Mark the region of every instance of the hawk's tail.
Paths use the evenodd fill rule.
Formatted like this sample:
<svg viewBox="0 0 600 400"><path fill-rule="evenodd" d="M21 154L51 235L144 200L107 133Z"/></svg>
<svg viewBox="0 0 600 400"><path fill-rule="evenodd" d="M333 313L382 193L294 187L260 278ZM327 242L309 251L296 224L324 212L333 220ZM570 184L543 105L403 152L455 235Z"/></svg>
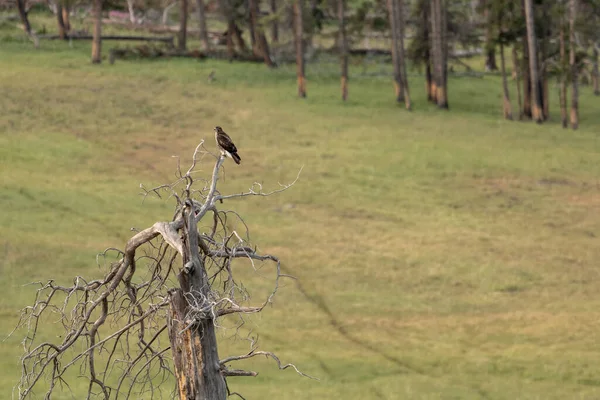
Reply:
<svg viewBox="0 0 600 400"><path fill-rule="evenodd" d="M232 153L231 155L232 159L236 162L235 163L239 165L241 163L241 159L237 153Z"/></svg>

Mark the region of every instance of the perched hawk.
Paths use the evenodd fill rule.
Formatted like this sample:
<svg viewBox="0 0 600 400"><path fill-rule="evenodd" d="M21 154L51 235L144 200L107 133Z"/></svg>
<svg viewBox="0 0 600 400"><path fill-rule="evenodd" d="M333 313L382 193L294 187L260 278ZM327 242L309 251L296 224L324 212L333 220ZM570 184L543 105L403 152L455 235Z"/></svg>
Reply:
<svg viewBox="0 0 600 400"><path fill-rule="evenodd" d="M215 138L218 146L221 151L227 156L232 158L237 164L241 164L241 159L237 153L237 149L235 145L232 141L230 137L224 132L220 126L216 126L214 130L215 132Z"/></svg>

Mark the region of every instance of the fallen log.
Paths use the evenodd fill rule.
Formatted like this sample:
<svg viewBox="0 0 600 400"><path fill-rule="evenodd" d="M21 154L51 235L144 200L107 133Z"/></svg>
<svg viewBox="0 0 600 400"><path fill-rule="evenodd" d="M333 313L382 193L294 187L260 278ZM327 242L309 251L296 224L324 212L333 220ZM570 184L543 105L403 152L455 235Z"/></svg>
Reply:
<svg viewBox="0 0 600 400"><path fill-rule="evenodd" d="M130 41L159 42L164 43L171 46L174 46L174 37L156 37L134 36L112 35L101 36L101 40ZM92 35L73 35L69 36L67 35L64 40L90 40L94 39ZM58 35L41 35L37 37L40 39L53 40L57 40L62 38Z"/></svg>
<svg viewBox="0 0 600 400"><path fill-rule="evenodd" d="M227 50L214 50L208 53L198 50L182 51L172 48L163 48L147 46L140 46L132 48L114 48L109 51L109 61L112 65L117 59L140 58L152 59L173 57L190 58L203 59L207 58L233 61L237 61L259 63L264 63L264 58L256 56L250 53L246 54L237 54L230 58Z"/></svg>

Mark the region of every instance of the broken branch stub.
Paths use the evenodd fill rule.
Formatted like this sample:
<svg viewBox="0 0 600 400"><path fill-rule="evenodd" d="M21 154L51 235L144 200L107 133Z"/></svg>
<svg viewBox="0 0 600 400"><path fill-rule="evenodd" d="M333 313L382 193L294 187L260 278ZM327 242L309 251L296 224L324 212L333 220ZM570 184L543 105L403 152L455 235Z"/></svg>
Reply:
<svg viewBox="0 0 600 400"><path fill-rule="evenodd" d="M219 360L215 330L219 327L219 318L235 315L241 327L244 315L262 311L272 300L278 289L281 272L279 259L272 255L258 253L250 243L247 225L236 211L217 209L227 199L250 196L267 196L288 189L298 180L271 192L263 192L261 184L253 184L249 191L231 195L223 195L217 191L217 183L225 158L212 155L201 142L195 149L190 168L183 173L178 162L177 181L148 190L142 188L144 196L155 195L159 197L166 191L176 202L176 212L170 222L158 222L134 235L127 241L124 251L110 247L98 259L105 260L114 253L116 258L102 279L89 280L80 276L74 278L71 286L60 286L52 280L39 285L33 305L23 309L16 330L26 329L21 379L16 388L20 399L27 399L34 388L50 398L57 387L62 388L78 373L88 378L87 398L121 399L177 397L181 399L225 399L229 393L226 376L256 376L256 372L229 368L224 364L264 354L276 361L280 369L292 368L305 377L293 364L282 365L274 353L257 351L253 339L250 353ZM246 258L255 268L255 263L271 263L274 267L273 289L262 303L249 306L246 288L237 282L231 267L233 261ZM38 336L45 322L59 322L63 332L55 342L39 340ZM211 176L201 180L195 168L210 156L216 158ZM227 221L232 216L244 225L247 234L240 236ZM198 223L209 221L209 233L199 233ZM162 383L176 380L175 394L164 388L174 386Z"/></svg>

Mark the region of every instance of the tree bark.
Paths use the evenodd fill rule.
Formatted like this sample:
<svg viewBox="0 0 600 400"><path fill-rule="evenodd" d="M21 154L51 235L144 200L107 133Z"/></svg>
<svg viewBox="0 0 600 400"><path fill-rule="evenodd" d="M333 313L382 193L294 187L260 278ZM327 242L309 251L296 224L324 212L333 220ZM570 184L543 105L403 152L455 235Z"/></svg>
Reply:
<svg viewBox="0 0 600 400"><path fill-rule="evenodd" d="M93 31L92 48L92 52L91 61L96 64L101 63L101 49L102 39L101 35L102 27L102 0L94 0L93 7L94 26Z"/></svg>
<svg viewBox="0 0 600 400"><path fill-rule="evenodd" d="M532 117L536 123L542 123L543 117L541 103L541 94L539 88L539 81L537 57L537 45L535 33L533 6L532 0L525 0L525 13L526 21L527 37L529 52L529 63L531 88L532 108Z"/></svg>
<svg viewBox="0 0 600 400"><path fill-rule="evenodd" d="M578 120L578 74L576 60L576 55L575 26L577 11L577 0L570 0L569 9L569 34L570 50L569 59L571 78L572 85L571 98L570 123L573 130L577 129L579 121Z"/></svg>
<svg viewBox="0 0 600 400"><path fill-rule="evenodd" d="M63 18L63 7L60 1L58 2L57 3L57 9L56 13L58 30L59 37L62 39L66 39L66 30Z"/></svg>
<svg viewBox="0 0 600 400"><path fill-rule="evenodd" d="M17 0L17 6L20 18L23 25L24 32L31 37L32 33L32 32L30 23L28 19L28 15L27 11L25 7L25 0Z"/></svg>
<svg viewBox="0 0 600 400"><path fill-rule="evenodd" d="M199 242L198 233L193 213L189 213L183 232L185 250L183 260L183 266L194 265L188 273L184 267L178 275L180 287L170 293L170 308L168 316L168 328L174 362L178 391L180 400L224 400L228 397L225 381L221 373L220 368L214 322L210 313L206 313L196 320L190 320L189 306L186 297L192 297L201 304L203 300L211 298L210 287L203 260L199 253Z"/></svg>
<svg viewBox="0 0 600 400"><path fill-rule="evenodd" d="M404 36L404 25L402 11L403 5L402 0L388 0L387 2L390 25L392 35L392 59L394 70L394 82L396 98L397 102L404 102L406 109L411 110L411 105L410 98L406 76L405 60L403 34Z"/></svg>
<svg viewBox="0 0 600 400"><path fill-rule="evenodd" d="M279 39L279 31L278 18L276 17L272 20L271 27L271 39L273 43L278 43ZM277 6L277 0L270 0L271 12L272 16L276 16L278 11Z"/></svg>
<svg viewBox="0 0 600 400"><path fill-rule="evenodd" d="M205 7L204 0L196 0L198 20L199 20L199 38L202 43L204 48L207 52L211 50L211 45L209 40L206 19Z"/></svg>
<svg viewBox="0 0 600 400"><path fill-rule="evenodd" d="M431 0L432 10L431 8L432 44L433 61L434 67L435 94L438 107L448 109L447 92L447 24L446 5L444 0Z"/></svg>
<svg viewBox="0 0 600 400"><path fill-rule="evenodd" d="M128 8L130 22L133 24L137 23L136 22L134 4L134 0L127 0L127 4Z"/></svg>
<svg viewBox="0 0 600 400"><path fill-rule="evenodd" d="M497 71L498 69L496 61L495 46L493 39L492 28L493 30L493 24L489 15L489 11L487 7L485 7L484 12L484 18L487 24L486 31L486 41L485 46L486 54L485 67L486 71Z"/></svg>
<svg viewBox="0 0 600 400"><path fill-rule="evenodd" d="M513 71L515 78L517 90L517 98L518 104L519 120L523 119L522 108L521 83L521 75L519 66L517 50L515 44L512 49Z"/></svg>
<svg viewBox="0 0 600 400"><path fill-rule="evenodd" d="M259 14L259 5L258 0L249 0L250 14L251 26L255 27L253 28L255 46L253 46L253 50L256 55L263 57L265 64L269 67L273 67L275 66L270 56L269 46L265 35L263 30L258 22Z"/></svg>
<svg viewBox="0 0 600 400"><path fill-rule="evenodd" d="M348 59L347 42L345 26L345 0L338 0L338 10L339 32L339 47L340 55L341 77L341 84L342 100L346 102L348 95Z"/></svg>
<svg viewBox="0 0 600 400"><path fill-rule="evenodd" d="M423 0L424 2L422 9L422 15L421 13L423 28L423 36L422 38L423 42L428 44L425 48L424 52L425 74L425 81L427 97L428 101L436 103L435 94L436 96L436 91L434 87L434 80L432 76L432 63L430 37L430 8L426 2Z"/></svg>
<svg viewBox="0 0 600 400"><path fill-rule="evenodd" d="M70 20L70 7L68 3L64 3L62 9L62 15L63 25L67 34L69 33L71 29Z"/></svg>
<svg viewBox="0 0 600 400"><path fill-rule="evenodd" d="M561 72L559 77L560 83L559 94L559 98L561 114L561 120L563 128L568 128L569 123L568 119L567 106L567 85L566 81L567 75L567 67L568 65L566 56L565 33L565 25L562 16L559 22L560 27L559 36L560 64Z"/></svg>
<svg viewBox="0 0 600 400"><path fill-rule="evenodd" d="M295 0L293 4L294 35L296 55L297 77L298 95L303 98L307 96L306 90L305 69L304 51L303 18L303 0Z"/></svg>
<svg viewBox="0 0 600 400"><path fill-rule="evenodd" d="M500 48L501 70L503 89L503 114L505 119L511 120L513 119L512 114L512 108L509 97L509 93L507 80L506 73L505 62L504 47L503 43L500 43Z"/></svg>
<svg viewBox="0 0 600 400"><path fill-rule="evenodd" d="M179 15L180 19L180 23L178 35L178 51L186 51L187 33L188 6L188 0L180 0L180 11Z"/></svg>
<svg viewBox="0 0 600 400"><path fill-rule="evenodd" d="M593 52L592 61L593 65L592 70L592 76L593 92L595 96L600 96L600 76L598 62L599 56L599 52L597 47L595 43L593 43Z"/></svg>

